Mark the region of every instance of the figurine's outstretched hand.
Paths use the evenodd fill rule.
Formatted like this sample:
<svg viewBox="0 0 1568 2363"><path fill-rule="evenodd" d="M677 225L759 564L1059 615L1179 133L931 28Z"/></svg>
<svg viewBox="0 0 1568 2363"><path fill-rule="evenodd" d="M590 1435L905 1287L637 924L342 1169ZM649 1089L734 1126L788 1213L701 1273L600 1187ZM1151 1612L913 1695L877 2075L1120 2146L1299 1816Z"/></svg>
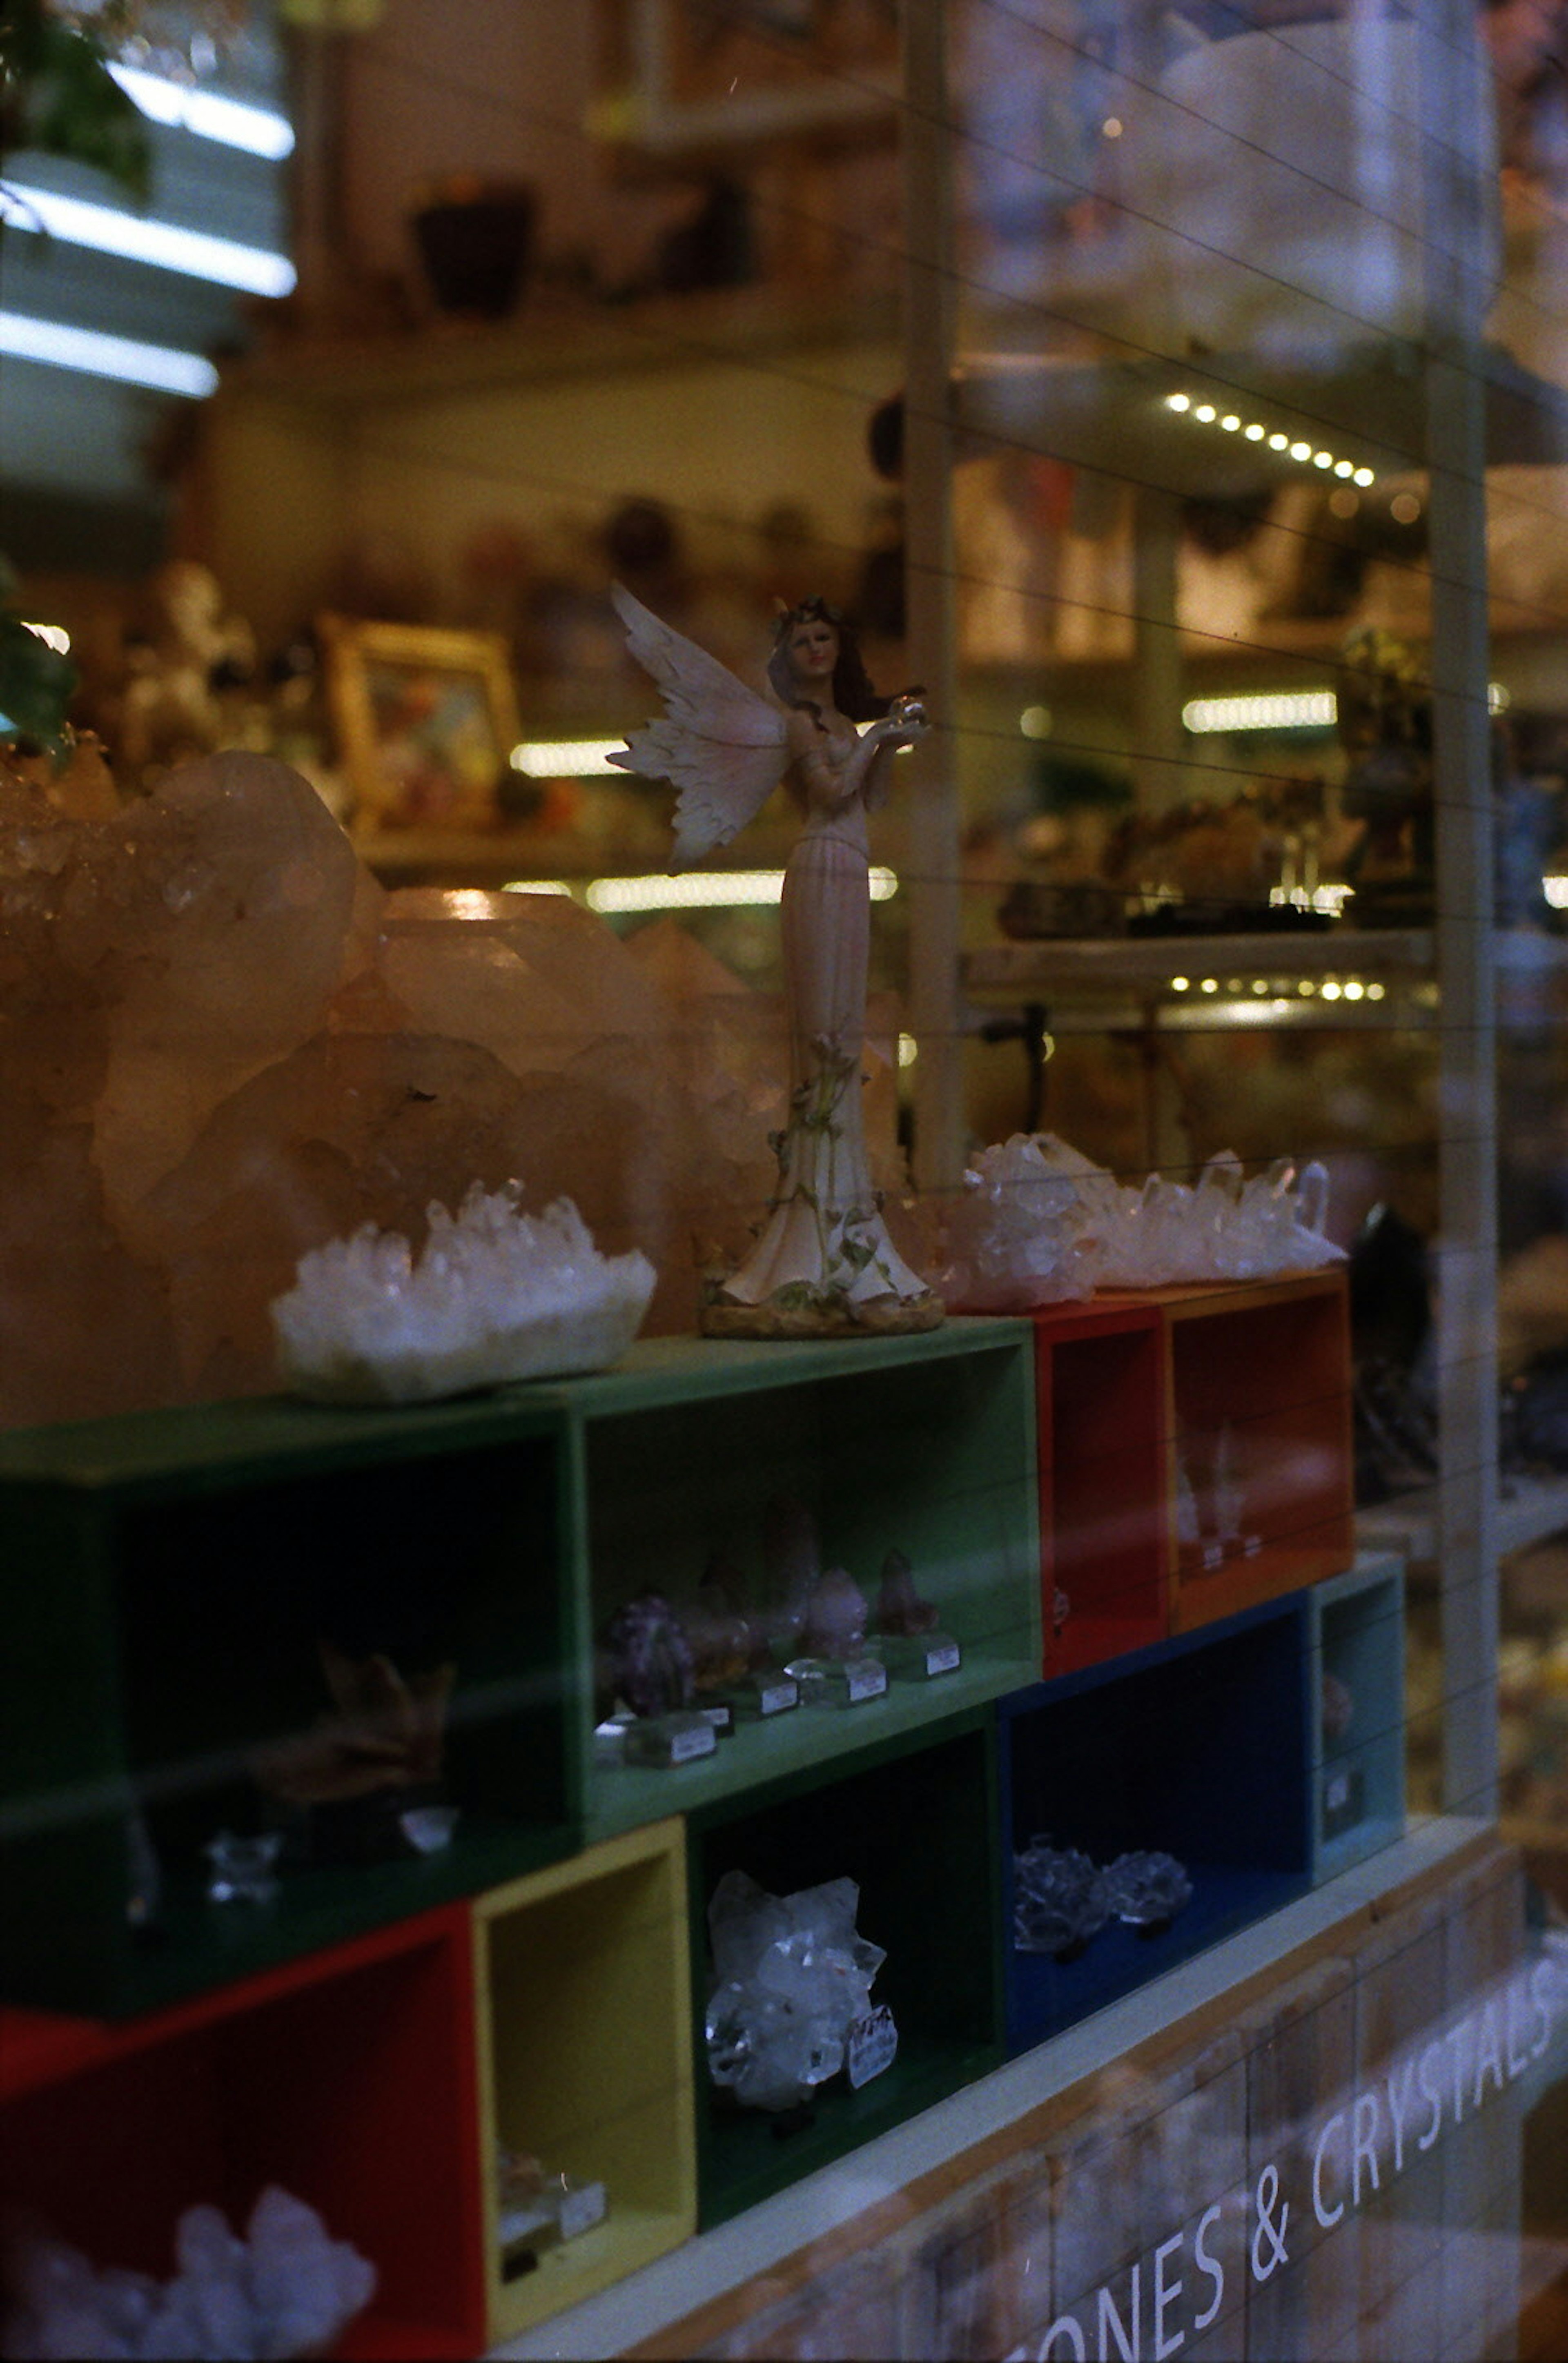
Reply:
<svg viewBox="0 0 1568 2363"><path fill-rule="evenodd" d="M928 735L930 727L922 695L917 691L895 698L888 715L872 727L882 747L893 751L899 751L912 747Z"/></svg>
<svg viewBox="0 0 1568 2363"><path fill-rule="evenodd" d="M786 767L786 721L783 713L744 684L718 660L660 619L617 583L610 594L627 630L629 651L652 677L663 697L664 716L629 737L625 749L606 759L617 767L670 782L677 791L671 871L684 871L731 838L757 815Z"/></svg>

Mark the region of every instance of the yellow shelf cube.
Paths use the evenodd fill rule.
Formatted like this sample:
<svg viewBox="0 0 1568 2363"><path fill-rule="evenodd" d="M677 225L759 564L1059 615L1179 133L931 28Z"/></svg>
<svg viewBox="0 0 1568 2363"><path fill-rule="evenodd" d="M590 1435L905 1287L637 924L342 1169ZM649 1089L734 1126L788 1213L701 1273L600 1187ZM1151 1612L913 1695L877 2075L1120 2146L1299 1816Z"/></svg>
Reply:
<svg viewBox="0 0 1568 2363"><path fill-rule="evenodd" d="M487 2305L492 2341L514 2335L665 2253L695 2232L696 2209L691 2051L691 2003L684 1824L677 1816L616 1837L573 1859L494 1890L474 1902L476 2020L485 2214ZM537 2158L549 2173L605 2186L608 2211L595 2227L540 2248L532 2268L509 2278L505 2270L495 2161L500 2147Z"/></svg>

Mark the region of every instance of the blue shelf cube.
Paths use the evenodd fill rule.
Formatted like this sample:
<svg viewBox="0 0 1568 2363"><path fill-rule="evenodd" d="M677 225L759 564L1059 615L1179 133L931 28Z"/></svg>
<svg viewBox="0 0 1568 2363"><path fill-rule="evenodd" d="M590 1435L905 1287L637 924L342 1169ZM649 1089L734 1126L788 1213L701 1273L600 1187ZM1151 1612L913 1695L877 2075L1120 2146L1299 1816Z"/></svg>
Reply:
<svg viewBox="0 0 1568 2363"><path fill-rule="evenodd" d="M1004 1945L1008 2049L1016 2053L1043 2040L1307 1892L1312 1869L1308 1652L1306 1595L1298 1592L1106 1664L1018 1692L998 1703L1004 1838ZM1110 1920L1073 1956L1025 1952L1014 1943L1015 1858L1039 1834L1106 1867L1123 1852L1170 1852L1192 1879L1192 1899L1165 1925L1147 1931Z"/></svg>

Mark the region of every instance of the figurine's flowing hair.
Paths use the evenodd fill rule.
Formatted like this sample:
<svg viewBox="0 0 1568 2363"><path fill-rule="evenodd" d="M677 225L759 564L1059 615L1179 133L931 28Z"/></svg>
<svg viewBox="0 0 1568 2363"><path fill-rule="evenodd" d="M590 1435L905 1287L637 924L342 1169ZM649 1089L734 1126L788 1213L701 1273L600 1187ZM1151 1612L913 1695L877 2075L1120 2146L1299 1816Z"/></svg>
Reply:
<svg viewBox="0 0 1568 2363"><path fill-rule="evenodd" d="M767 664L768 679L784 704L812 713L819 729L827 730L820 705L815 700L801 694L795 687L789 655L790 635L804 623L826 622L838 635L839 651L831 682L833 704L846 718L859 724L883 718L891 711L894 699L878 694L867 673L856 632L835 607L820 595L813 595L780 614L776 624L773 649Z"/></svg>

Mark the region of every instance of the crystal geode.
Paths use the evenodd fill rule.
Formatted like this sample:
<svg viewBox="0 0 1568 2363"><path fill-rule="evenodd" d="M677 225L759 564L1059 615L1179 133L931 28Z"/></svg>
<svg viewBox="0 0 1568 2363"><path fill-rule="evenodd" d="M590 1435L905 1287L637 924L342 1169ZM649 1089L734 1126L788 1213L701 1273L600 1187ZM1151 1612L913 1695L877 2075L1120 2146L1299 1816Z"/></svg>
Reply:
<svg viewBox="0 0 1568 2363"><path fill-rule="evenodd" d="M851 2028L868 2010L871 1988L886 1953L855 1933L859 1890L854 1880L843 1878L784 1897L773 1896L742 1871L731 1870L717 1882L707 1911L716 1974L705 2015L707 2055L711 2079L746 2106L779 2113L798 2106L845 2066L849 2054Z"/></svg>
<svg viewBox="0 0 1568 2363"><path fill-rule="evenodd" d="M406 1237L366 1226L348 1239L333 1241L300 1259L295 1289L273 1302L272 1312L283 1376L296 1392L319 1401L400 1403L430 1400L525 1378L568 1375L604 1368L631 1343L647 1310L655 1281L653 1268L638 1250L610 1259L600 1255L572 1202L561 1200L535 1219L518 1212L516 1185L489 1194L475 1183L454 1218L439 1204L428 1208L428 1240L417 1257Z"/></svg>

